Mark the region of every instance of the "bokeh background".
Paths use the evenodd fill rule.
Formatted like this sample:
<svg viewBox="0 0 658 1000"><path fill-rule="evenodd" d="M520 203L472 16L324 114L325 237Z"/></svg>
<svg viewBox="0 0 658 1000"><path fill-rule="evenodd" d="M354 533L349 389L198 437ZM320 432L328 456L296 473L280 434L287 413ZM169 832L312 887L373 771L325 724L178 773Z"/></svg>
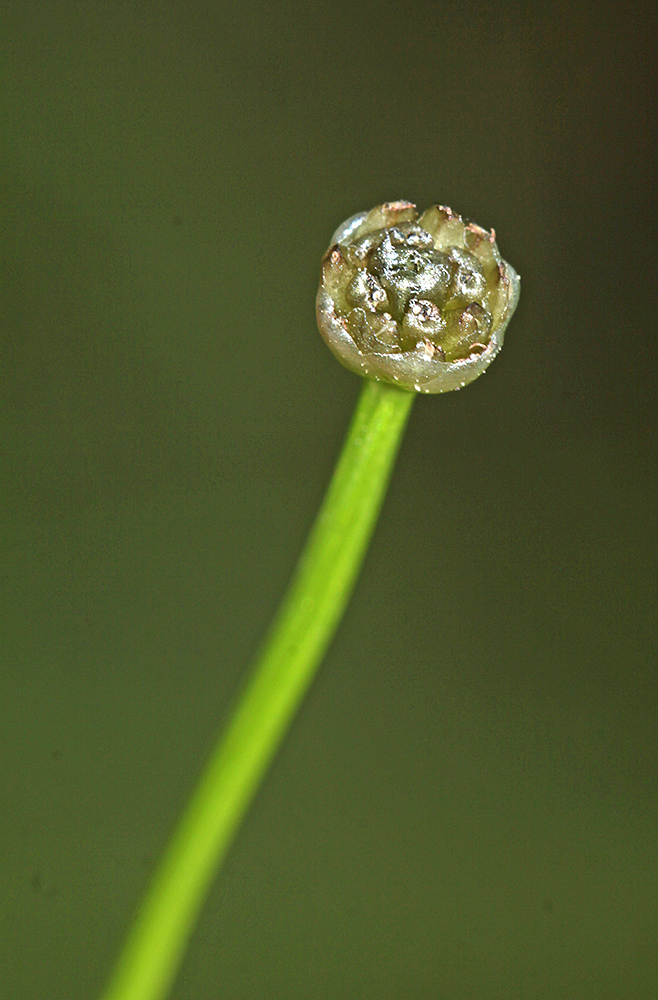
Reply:
<svg viewBox="0 0 658 1000"><path fill-rule="evenodd" d="M172 998L337 998L484 1000L655 998L658 987L655 599L656 212L650 140L653 123L655 10L651 4L428 3L146 2L26 2L6 5L2 33L0 477L2 509L0 994L8 1000L95 998L107 974L132 910L291 572L340 447L360 386L328 353L315 330L314 301L320 258L338 222L385 199L439 200L497 232L501 250L522 275L522 298L501 357L466 391L417 400L386 505L355 596L332 649L210 897Z"/></svg>

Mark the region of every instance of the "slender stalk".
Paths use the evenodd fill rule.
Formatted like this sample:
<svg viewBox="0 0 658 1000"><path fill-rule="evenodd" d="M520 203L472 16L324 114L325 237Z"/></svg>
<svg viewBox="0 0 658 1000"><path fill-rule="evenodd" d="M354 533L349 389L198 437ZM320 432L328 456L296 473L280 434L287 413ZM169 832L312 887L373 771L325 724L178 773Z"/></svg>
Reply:
<svg viewBox="0 0 658 1000"><path fill-rule="evenodd" d="M335 473L288 590L243 691L172 836L134 922L102 1000L162 1000L173 981L207 893L240 824L313 677L338 624L352 590L385 494L388 481L415 394L368 380L363 385L357 408Z"/></svg>

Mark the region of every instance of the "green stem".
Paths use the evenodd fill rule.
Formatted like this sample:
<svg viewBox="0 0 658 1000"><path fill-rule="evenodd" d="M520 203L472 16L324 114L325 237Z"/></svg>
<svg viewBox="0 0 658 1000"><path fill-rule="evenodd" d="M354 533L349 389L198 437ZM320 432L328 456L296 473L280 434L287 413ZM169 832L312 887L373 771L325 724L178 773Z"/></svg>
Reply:
<svg viewBox="0 0 658 1000"><path fill-rule="evenodd" d="M366 380L334 476L284 600L224 732L220 736L164 854L133 925L102 1000L162 1000L171 985L213 879L334 634L352 590L386 491L388 480L415 394Z"/></svg>

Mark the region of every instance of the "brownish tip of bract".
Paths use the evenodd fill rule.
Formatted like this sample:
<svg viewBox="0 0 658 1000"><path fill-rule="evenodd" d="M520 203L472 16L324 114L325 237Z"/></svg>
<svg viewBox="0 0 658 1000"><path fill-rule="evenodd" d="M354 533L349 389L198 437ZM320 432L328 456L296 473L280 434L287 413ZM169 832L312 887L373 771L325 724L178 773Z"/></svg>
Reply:
<svg viewBox="0 0 658 1000"><path fill-rule="evenodd" d="M518 300L520 284L515 270L500 257L494 233L466 220L445 205L433 205L419 216L415 205L407 201L391 201L350 218L337 229L322 262L321 282L317 302L318 325L325 341L345 366L363 375L418 392L435 393L461 387L484 372L502 346L504 332Z"/></svg>

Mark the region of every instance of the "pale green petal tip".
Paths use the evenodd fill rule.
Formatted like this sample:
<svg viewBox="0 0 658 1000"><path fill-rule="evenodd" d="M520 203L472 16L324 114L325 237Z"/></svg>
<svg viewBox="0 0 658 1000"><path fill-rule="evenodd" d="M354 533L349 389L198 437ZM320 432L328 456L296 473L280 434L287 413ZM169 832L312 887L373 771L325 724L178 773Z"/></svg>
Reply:
<svg viewBox="0 0 658 1000"><path fill-rule="evenodd" d="M419 217L415 204L405 201L388 202L349 218L337 229L323 259L321 281L317 299L317 314L320 331L331 350L346 367L359 374L415 391L433 394L463 387L484 372L503 345L504 332L518 302L521 281L513 268L500 257L494 234L466 220L445 206L433 205Z"/></svg>

